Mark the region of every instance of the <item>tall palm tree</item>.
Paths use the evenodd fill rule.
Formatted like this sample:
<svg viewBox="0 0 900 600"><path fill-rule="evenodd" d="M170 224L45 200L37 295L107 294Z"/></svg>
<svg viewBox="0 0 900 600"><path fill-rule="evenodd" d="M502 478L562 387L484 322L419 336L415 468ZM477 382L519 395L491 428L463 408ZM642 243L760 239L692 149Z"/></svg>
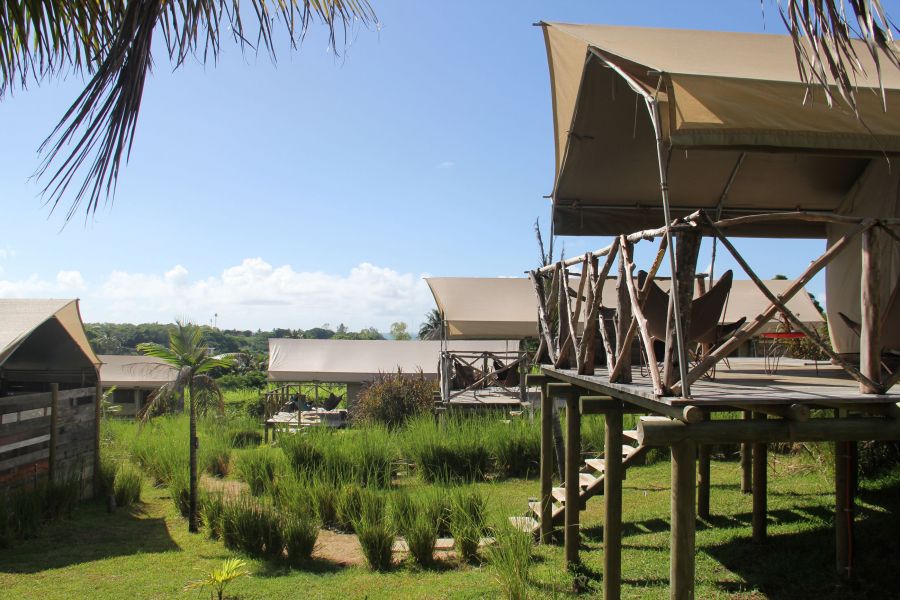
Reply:
<svg viewBox="0 0 900 600"><path fill-rule="evenodd" d="M70 201L66 219L71 218L82 200L86 200L86 216L95 212L100 201L112 198L122 159L130 154L146 76L152 63L153 36L162 34L170 63L178 69L189 57L216 62L223 37L229 35L243 48L262 49L274 59L276 34L283 28L292 47L298 47L312 21L320 21L327 29L335 52L339 36L345 40L356 22L364 26L378 22L369 0L211 0L184 2L171 0L5 0L0 3L0 100L7 91L74 73L88 75L87 85L40 148L45 155L37 175L48 175L43 196L55 208L77 176L82 179ZM831 97L827 84L832 82L848 105L855 108L854 76L862 69L849 39L855 35L865 40L881 74L881 50L895 69L900 65L892 34L896 29L879 0L785 0L779 3L780 16L795 42L798 66L805 81L825 88L829 102Z"/></svg>
<svg viewBox="0 0 900 600"><path fill-rule="evenodd" d="M177 369L176 378L158 389L151 397L141 416L146 421L165 403L174 397L184 401L186 390L189 403L190 425L190 448L189 452L190 476L189 531L198 532L197 491L198 476L197 457L199 446L197 434L197 413L199 407L214 404L222 412L224 408L222 392L217 383L209 374L213 369L231 366L233 355L210 356L208 347L204 344L201 327L178 320L170 331L168 347L155 343L143 343L136 346L142 354L161 359Z"/></svg>
<svg viewBox="0 0 900 600"><path fill-rule="evenodd" d="M426 314L424 323L423 321L418 332L418 338L421 340L432 340L439 339L441 335L442 323L440 312L436 309L432 309Z"/></svg>

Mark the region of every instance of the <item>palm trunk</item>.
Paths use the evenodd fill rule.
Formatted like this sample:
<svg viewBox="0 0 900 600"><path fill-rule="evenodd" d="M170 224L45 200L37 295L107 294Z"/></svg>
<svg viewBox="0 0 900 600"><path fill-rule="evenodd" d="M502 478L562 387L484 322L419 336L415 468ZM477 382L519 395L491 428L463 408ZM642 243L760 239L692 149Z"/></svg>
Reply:
<svg viewBox="0 0 900 600"><path fill-rule="evenodd" d="M190 429L190 448L189 452L190 474L189 524L189 531L193 533L198 532L197 489L198 480L197 465L197 451L199 445L197 435L197 422L194 387L192 380L189 386L189 391L190 395L189 399Z"/></svg>

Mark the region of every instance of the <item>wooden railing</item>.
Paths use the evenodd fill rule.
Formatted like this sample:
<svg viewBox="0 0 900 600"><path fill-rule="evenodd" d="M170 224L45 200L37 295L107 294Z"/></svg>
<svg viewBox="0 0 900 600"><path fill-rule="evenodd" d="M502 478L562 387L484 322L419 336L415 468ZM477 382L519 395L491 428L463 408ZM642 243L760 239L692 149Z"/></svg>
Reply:
<svg viewBox="0 0 900 600"><path fill-rule="evenodd" d="M440 369L441 400L445 403L468 392L488 387L500 388L511 394L518 395L521 401L525 400L526 391L525 380L529 362L529 357L527 352L520 350L500 351L459 351L445 350L441 352ZM459 389L453 389L452 381L455 362L472 369L479 374L473 382ZM505 385L499 376L500 371L507 373L514 368L518 374L518 383L514 386ZM499 370L495 368L495 360L504 364Z"/></svg>
<svg viewBox="0 0 900 600"><path fill-rule="evenodd" d="M779 312L796 330L806 334L811 342L859 383L861 393L882 393L900 380L900 369L884 373L881 362L880 261L874 250L877 236L883 235L900 244L900 219L859 218L827 213L796 212L760 214L715 221L699 210L664 227L618 236L609 246L529 272L538 300L540 339L538 360L562 369L575 369L581 375L594 375L596 336L600 336L606 357L608 380L615 383L631 383L631 345L637 334L647 357L652 388L656 395L691 395L689 386L763 328ZM766 310L752 318L688 368L688 344L675 331L690 332L690 312L701 237L711 236L729 252L770 303ZM862 238L860 367L846 361L785 305L858 236ZM848 226L852 229L828 248L780 295L773 294L725 234L734 227L777 222L814 222ZM676 271L668 309L668 330L662 367L658 365L643 309L649 289L670 246L668 236L674 237ZM658 250L641 286L634 277L634 247L637 243L658 239ZM603 293L610 271L617 262L615 306L603 306ZM615 318L602 318L609 313Z"/></svg>

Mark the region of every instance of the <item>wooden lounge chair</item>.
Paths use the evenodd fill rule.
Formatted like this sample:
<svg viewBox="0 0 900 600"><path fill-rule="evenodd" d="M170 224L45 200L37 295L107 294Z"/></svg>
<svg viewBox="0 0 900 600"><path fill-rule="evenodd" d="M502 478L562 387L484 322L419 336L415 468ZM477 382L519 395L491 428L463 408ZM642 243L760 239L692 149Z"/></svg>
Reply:
<svg viewBox="0 0 900 600"><path fill-rule="evenodd" d="M343 397L330 393L328 398L323 402L322 407L327 411L331 411L335 409L340 403L343 399Z"/></svg>
<svg viewBox="0 0 900 600"><path fill-rule="evenodd" d="M454 389L463 390L474 386L477 381L484 376L481 371L455 358L453 362L454 370L453 381ZM474 387L475 389L484 388L483 382Z"/></svg>
<svg viewBox="0 0 900 600"><path fill-rule="evenodd" d="M506 387L518 387L520 380L518 362L516 361L508 365L504 365L504 363L495 357L493 360L494 374L499 384Z"/></svg>

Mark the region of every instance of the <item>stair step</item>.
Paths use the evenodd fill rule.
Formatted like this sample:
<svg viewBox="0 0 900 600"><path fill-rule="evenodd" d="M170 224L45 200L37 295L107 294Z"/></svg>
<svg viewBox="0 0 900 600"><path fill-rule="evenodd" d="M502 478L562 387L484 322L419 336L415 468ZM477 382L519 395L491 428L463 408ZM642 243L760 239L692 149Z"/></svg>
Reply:
<svg viewBox="0 0 900 600"><path fill-rule="evenodd" d="M539 521L541 514L541 505L540 501L533 501L528 503L529 509L537 518Z"/></svg>
<svg viewBox="0 0 900 600"><path fill-rule="evenodd" d="M628 456L632 454L636 451L636 447L627 444L623 444L622 449L622 454L623 458L627 458Z"/></svg>
<svg viewBox="0 0 900 600"><path fill-rule="evenodd" d="M605 471L605 463L604 459L585 459L585 464L592 469L597 472L602 473Z"/></svg>
<svg viewBox="0 0 900 600"><path fill-rule="evenodd" d="M629 439L635 442L638 442L638 434L637 430L624 430L622 433L622 437L625 439Z"/></svg>
<svg viewBox="0 0 900 600"><path fill-rule="evenodd" d="M510 523L516 528L527 533L532 534L540 528L540 522L531 517L514 516L509 518Z"/></svg>
<svg viewBox="0 0 900 600"><path fill-rule="evenodd" d="M601 481L601 479L589 474L585 473L579 473L579 486L582 488L587 488L591 487Z"/></svg>
<svg viewBox="0 0 900 600"><path fill-rule="evenodd" d="M565 487L554 487L551 494L554 499L561 503L565 503L566 496Z"/></svg>

